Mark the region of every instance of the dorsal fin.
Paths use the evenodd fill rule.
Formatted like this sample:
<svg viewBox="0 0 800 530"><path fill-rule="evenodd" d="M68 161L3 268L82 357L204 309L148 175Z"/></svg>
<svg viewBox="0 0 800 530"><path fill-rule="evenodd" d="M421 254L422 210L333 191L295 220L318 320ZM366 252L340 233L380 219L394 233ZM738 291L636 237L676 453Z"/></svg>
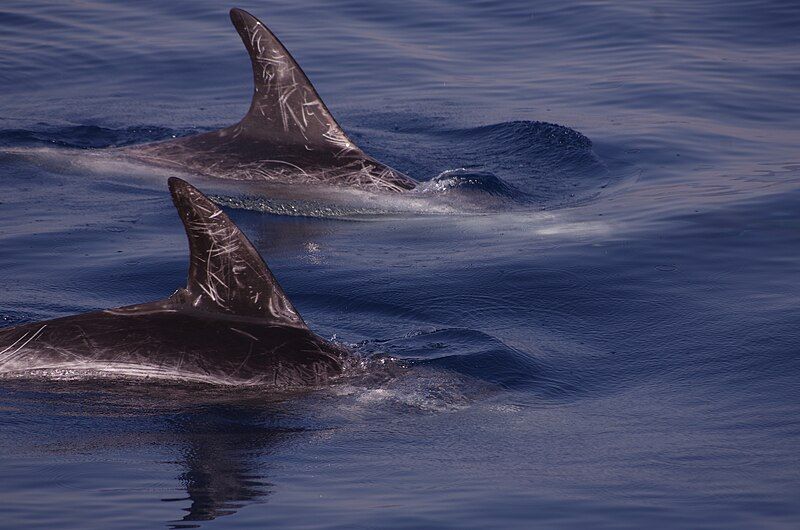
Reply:
<svg viewBox="0 0 800 530"><path fill-rule="evenodd" d="M230 16L250 56L254 78L254 93L249 111L238 123L215 131L120 149L126 154L148 162L210 176L240 180L258 180L281 183L317 183L361 189L396 192L414 189L418 185L416 181L369 156L351 141L333 117L300 67L281 43L264 24L242 9L231 9Z"/></svg>
<svg viewBox="0 0 800 530"><path fill-rule="evenodd" d="M174 300L197 310L227 314L233 316L264 319L268 323L306 328L305 323L291 303L259 254L250 242L225 213L194 187L181 179L172 176L169 180L170 193L187 232L190 251L190 262L187 286L176 293Z"/></svg>
<svg viewBox="0 0 800 530"><path fill-rule="evenodd" d="M230 11L230 17L248 52L252 63L254 79L254 93L250 108L247 114L236 127L245 135L258 137L279 145L288 143L306 145L308 149L335 149L347 152L360 150L346 135L324 104L310 81L291 55L275 35L259 20L244 10L235 8Z"/></svg>

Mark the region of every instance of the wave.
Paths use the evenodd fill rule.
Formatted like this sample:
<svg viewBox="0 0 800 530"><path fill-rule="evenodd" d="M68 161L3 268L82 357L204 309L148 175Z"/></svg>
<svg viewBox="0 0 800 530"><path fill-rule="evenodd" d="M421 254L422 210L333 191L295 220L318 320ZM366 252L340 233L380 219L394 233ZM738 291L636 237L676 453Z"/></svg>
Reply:
<svg viewBox="0 0 800 530"><path fill-rule="evenodd" d="M388 359L412 369L429 368L451 372L503 389L531 391L543 399L564 400L579 393L582 384L574 373L565 373L556 366L552 366L532 352L524 352L510 346L498 339L478 330L459 328L445 328L414 333L402 338L378 341L368 341L357 345L357 351L373 360Z"/></svg>

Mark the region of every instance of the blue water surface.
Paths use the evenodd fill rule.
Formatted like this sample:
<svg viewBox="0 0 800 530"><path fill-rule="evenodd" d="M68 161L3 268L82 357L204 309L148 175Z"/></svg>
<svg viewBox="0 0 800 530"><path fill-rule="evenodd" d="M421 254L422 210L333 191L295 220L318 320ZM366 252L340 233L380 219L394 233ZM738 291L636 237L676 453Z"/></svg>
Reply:
<svg viewBox="0 0 800 530"><path fill-rule="evenodd" d="M263 255L312 330L352 345L359 355L390 367L315 391L290 396L181 384L6 381L0 383L0 527L5 528L471 528L798 528L800 519L800 5L783 1L510 1L414 0L396 3L314 0L307 2L243 2L284 41L346 131L365 151L424 182L436 197L458 192L471 208L445 212L417 203L370 214L333 201L297 216L275 215L269 199L227 183L208 184ZM54 2L6 0L0 10L0 325L5 326L163 298L185 282L188 248L160 171L112 163L100 149L174 137L232 124L247 111L252 84L249 60L221 2Z"/></svg>

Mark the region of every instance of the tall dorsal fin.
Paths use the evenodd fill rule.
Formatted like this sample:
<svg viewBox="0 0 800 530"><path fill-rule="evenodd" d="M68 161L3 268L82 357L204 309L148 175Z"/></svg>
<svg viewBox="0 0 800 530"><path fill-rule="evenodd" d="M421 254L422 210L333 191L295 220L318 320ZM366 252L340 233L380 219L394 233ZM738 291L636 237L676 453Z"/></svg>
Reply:
<svg viewBox="0 0 800 530"><path fill-rule="evenodd" d="M190 251L190 262L187 286L176 294L176 301L198 310L251 318L261 318L270 323L306 328L305 324L255 248L228 216L197 189L181 179L173 177L169 179L170 192L187 233Z"/></svg>
<svg viewBox="0 0 800 530"><path fill-rule="evenodd" d="M129 156L167 167L174 167L209 176L239 180L258 180L281 183L317 183L369 190L396 192L414 189L417 185L416 181L369 156L351 141L333 117L300 67L281 43L264 24L242 9L231 9L230 16L250 56L254 78L254 93L249 111L238 123L215 131L120 149Z"/></svg>
<svg viewBox="0 0 800 530"><path fill-rule="evenodd" d="M238 130L248 136L269 140L273 144L305 145L307 149L333 149L344 152L360 152L359 148L348 138L325 105L303 71L277 37L259 20L244 10L235 8L230 11L230 17L248 52L252 63L254 79L254 93L249 111L237 126Z"/></svg>

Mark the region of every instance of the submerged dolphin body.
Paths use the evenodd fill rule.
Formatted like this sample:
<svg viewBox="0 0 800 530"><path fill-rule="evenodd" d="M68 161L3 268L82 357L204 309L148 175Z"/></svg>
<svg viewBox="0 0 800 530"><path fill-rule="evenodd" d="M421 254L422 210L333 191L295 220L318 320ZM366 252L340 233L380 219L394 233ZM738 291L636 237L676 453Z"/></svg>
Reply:
<svg viewBox="0 0 800 530"><path fill-rule="evenodd" d="M230 16L251 58L254 77L254 93L249 111L239 123L219 130L188 137L119 149L123 154L137 160L203 175L228 179L266 181L274 183L313 183L375 191L399 192L415 188L417 184L414 180L368 156L350 140L333 117L302 70L279 40L257 19L241 9L231 9Z"/></svg>
<svg viewBox="0 0 800 530"><path fill-rule="evenodd" d="M169 185L173 200L186 229L191 254L187 285L165 300L0 329L0 376L24 376L41 374L155 377L159 379L204 381L225 384L261 384L279 387L319 384L341 373L349 357L345 349L321 338L310 331L253 246L226 214L195 188L178 178L170 178Z"/></svg>

